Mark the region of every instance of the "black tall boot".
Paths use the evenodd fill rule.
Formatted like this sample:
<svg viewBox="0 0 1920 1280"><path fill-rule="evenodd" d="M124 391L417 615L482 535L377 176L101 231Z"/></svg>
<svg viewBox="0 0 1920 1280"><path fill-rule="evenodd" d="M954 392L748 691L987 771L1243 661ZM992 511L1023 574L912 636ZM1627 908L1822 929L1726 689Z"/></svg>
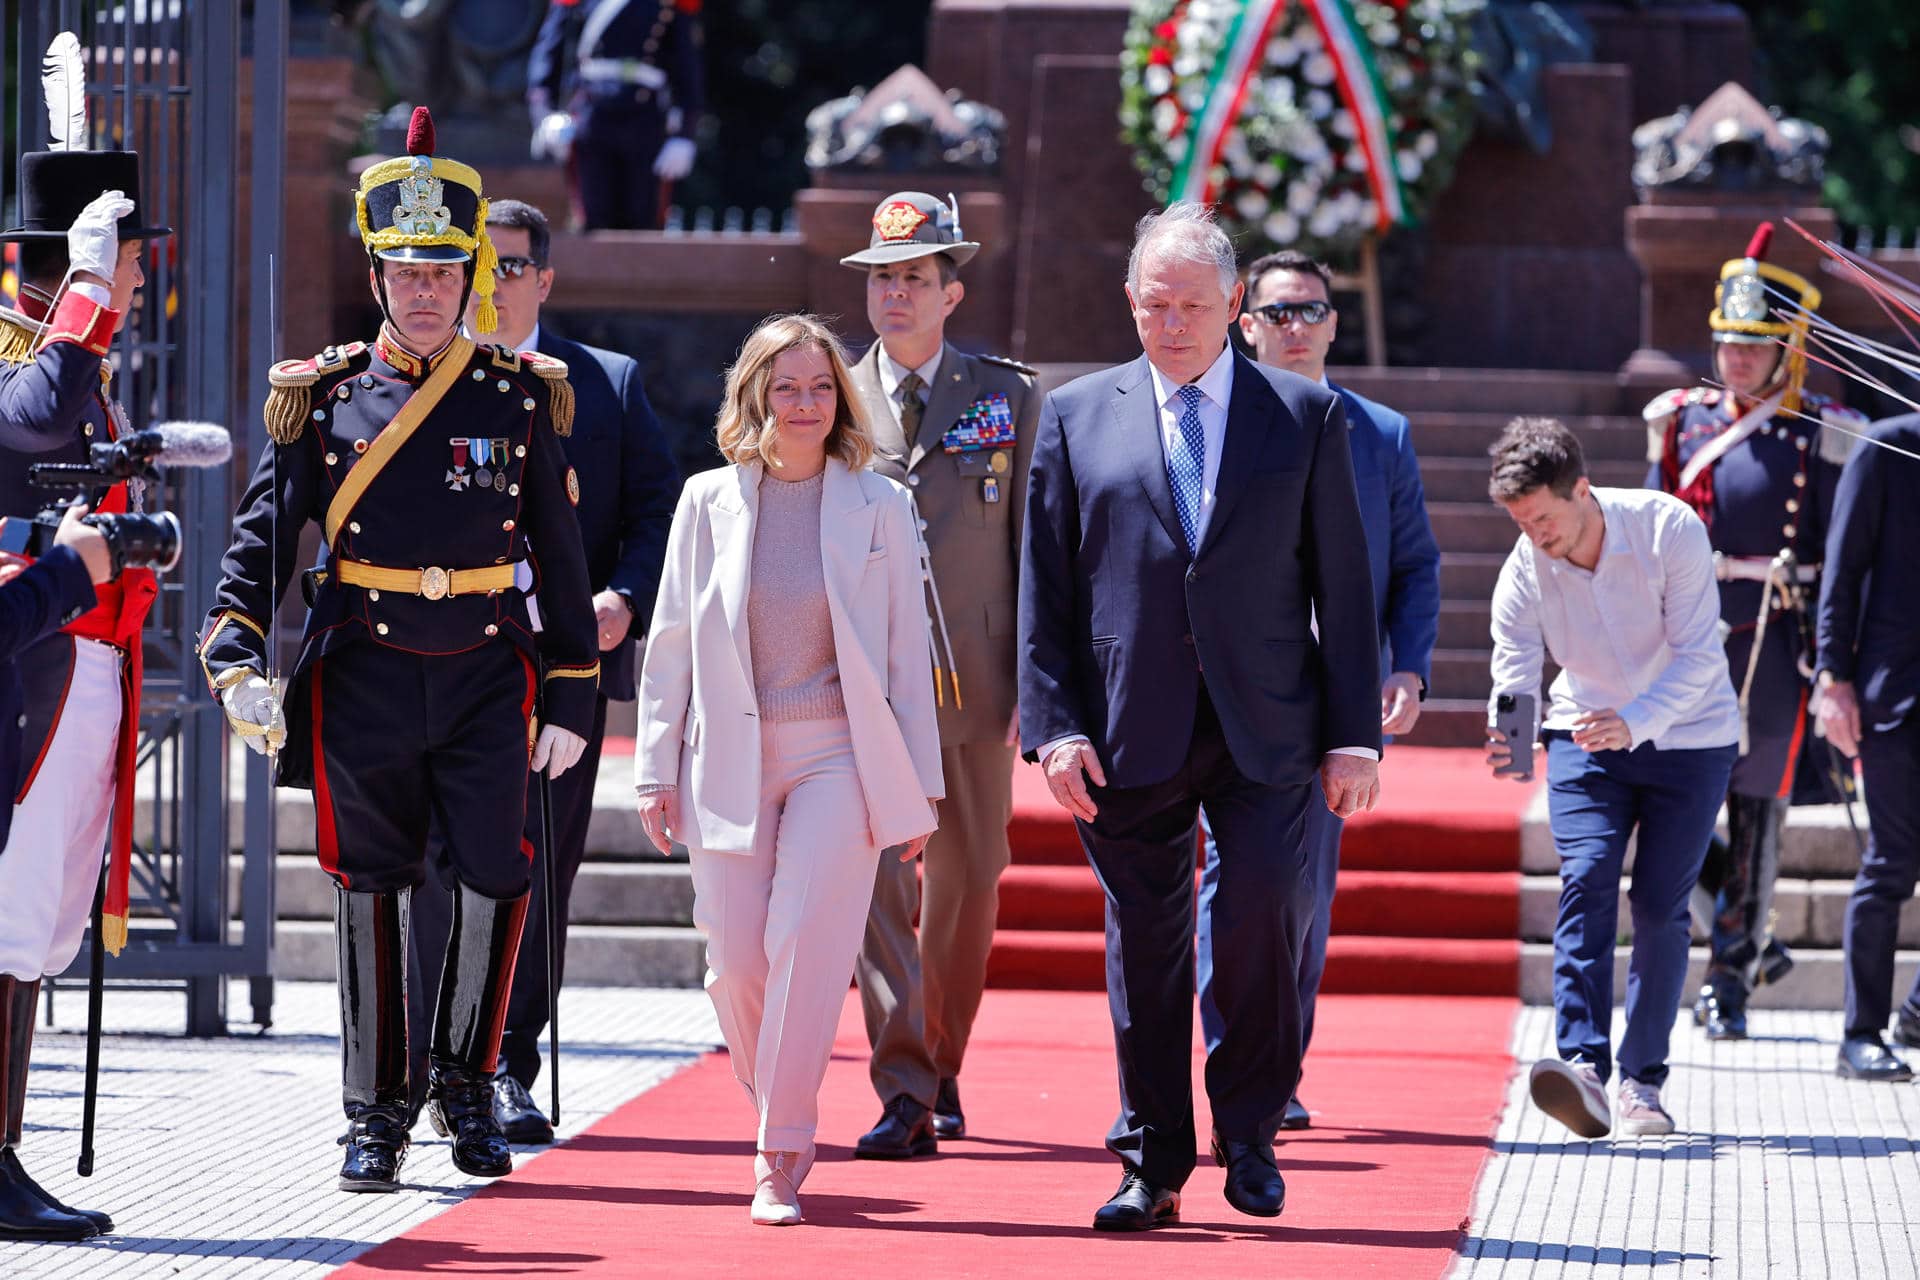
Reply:
<svg viewBox="0 0 1920 1280"><path fill-rule="evenodd" d="M20 1165L14 1150L20 1144L36 1008L41 987L39 978L31 982L16 981L13 990L9 1038L12 1045L7 1055L8 1069L4 1082L7 1093L7 1121L4 1131L6 1154L3 1158L26 1183L27 1187L52 1209L90 1220L101 1234L111 1233L115 1224L106 1212L75 1208L62 1202L31 1178Z"/></svg>
<svg viewBox="0 0 1920 1280"><path fill-rule="evenodd" d="M1782 830L1788 805L1785 799L1731 795L1727 799L1729 836L1727 874L1718 891L1711 940L1712 955L1701 1000L1707 1005L1706 1030L1709 1040L1744 1040L1748 1033L1746 1011L1748 997L1758 979L1761 956L1770 942L1773 893L1779 866Z"/></svg>
<svg viewBox="0 0 1920 1280"><path fill-rule="evenodd" d="M0 1240L49 1241L79 1241L98 1235L102 1228L86 1216L56 1208L19 1164L13 1148L18 1139L32 1029L33 994L19 998L23 985L37 993L38 981L24 985L11 976L0 976L0 1134L5 1136L0 1142Z"/></svg>
<svg viewBox="0 0 1920 1280"><path fill-rule="evenodd" d="M493 900L462 884L455 893L453 919L440 984L429 1051L430 1080L427 1113L438 1134L451 1137L455 1167L472 1176L497 1177L512 1171L511 1147L494 1118L492 1085L517 952L528 903L527 893L510 900Z"/></svg>
<svg viewBox="0 0 1920 1280"><path fill-rule="evenodd" d="M409 1145L407 1027L406 1023L407 893L363 894L336 888L336 933L342 1031L343 1103L348 1122L345 1156L338 1180L339 1189L355 1192L391 1192L398 1188L398 1174Z"/></svg>

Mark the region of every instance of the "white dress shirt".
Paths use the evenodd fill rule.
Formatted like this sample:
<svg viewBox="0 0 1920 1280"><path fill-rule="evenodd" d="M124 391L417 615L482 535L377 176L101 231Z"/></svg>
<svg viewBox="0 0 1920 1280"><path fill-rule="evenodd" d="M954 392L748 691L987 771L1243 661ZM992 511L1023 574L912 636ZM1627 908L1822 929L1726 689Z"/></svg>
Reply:
<svg viewBox="0 0 1920 1280"><path fill-rule="evenodd" d="M927 402L944 354L944 344L928 361L912 369L899 363L882 347L878 364L878 379L897 427L901 425L903 404L900 393L900 386L909 373L918 374L923 384L920 393L922 408Z"/></svg>
<svg viewBox="0 0 1920 1280"><path fill-rule="evenodd" d="M1196 538L1203 541L1215 503L1234 373L1234 354L1230 343L1207 369L1191 383L1200 389L1203 396L1196 408L1203 434L1203 458L1201 502L1195 529ZM1180 387L1149 360L1149 368L1158 411L1164 465L1180 435L1179 421L1186 408L1178 393ZM1076 734L1049 741L1035 754L1043 765L1055 750L1069 742L1089 741L1085 734ZM1377 762L1380 758L1379 751L1364 747L1330 747L1327 754L1355 755ZM883 370L890 361L882 359Z"/></svg>
<svg viewBox="0 0 1920 1280"><path fill-rule="evenodd" d="M1612 709L1624 719L1634 746L1650 741L1661 750L1708 749L1737 742L1740 716L1720 633L1720 600L1707 528L1686 503L1657 490L1592 488L1606 524L1601 555L1592 571L1543 555L1523 534L1504 563L1493 596L1490 718L1501 693L1539 693L1546 653L1563 668L1552 684L1543 728L1569 730L1582 712Z"/></svg>

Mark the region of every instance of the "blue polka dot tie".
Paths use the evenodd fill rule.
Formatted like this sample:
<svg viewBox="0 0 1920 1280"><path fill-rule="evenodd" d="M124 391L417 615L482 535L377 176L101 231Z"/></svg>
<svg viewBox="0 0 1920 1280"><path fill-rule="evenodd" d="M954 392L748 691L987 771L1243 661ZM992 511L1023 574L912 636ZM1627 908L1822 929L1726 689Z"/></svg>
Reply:
<svg viewBox="0 0 1920 1280"><path fill-rule="evenodd" d="M1177 432L1169 447L1167 465L1170 483L1180 522L1190 554L1198 552L1205 455L1203 430L1198 411L1204 393L1196 386L1190 384L1179 387L1177 392L1182 408L1177 424Z"/></svg>

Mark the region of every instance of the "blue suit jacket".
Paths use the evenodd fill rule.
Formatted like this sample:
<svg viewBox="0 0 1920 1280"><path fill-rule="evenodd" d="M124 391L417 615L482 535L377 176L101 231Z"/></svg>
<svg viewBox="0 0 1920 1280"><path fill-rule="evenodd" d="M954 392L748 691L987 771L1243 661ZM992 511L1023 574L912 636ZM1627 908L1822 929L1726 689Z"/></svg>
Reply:
<svg viewBox="0 0 1920 1280"><path fill-rule="evenodd" d="M0 849L4 847L10 828L11 814L24 774L22 719L23 691L15 660L21 652L94 606L95 598L90 578L78 554L65 547L54 547L12 582L0 587L0 786Z"/></svg>
<svg viewBox="0 0 1920 1280"><path fill-rule="evenodd" d="M1857 447L1840 478L1829 525L1817 619L1818 667L1855 684L1864 727L1890 728L1911 714L1920 695L1920 556L1920 506L1912 498L1914 461L1873 445ZM1920 453L1920 415L1906 415L1875 424L1870 437Z"/></svg>
<svg viewBox="0 0 1920 1280"><path fill-rule="evenodd" d="M561 444L579 479L580 498L576 509L592 588L596 593L609 588L627 595L636 606L631 636L642 637L649 622L681 482L667 439L646 397L638 364L632 358L562 338L543 323L539 333L539 351L565 361L576 399L573 431ZM630 640L601 655L600 691L612 700L634 699L635 646Z"/></svg>
<svg viewBox="0 0 1920 1280"><path fill-rule="evenodd" d="M1021 737L1029 760L1047 742L1076 733L1090 737L1112 787L1140 787L1169 779L1187 759L1202 675L1236 765L1250 779L1268 785L1305 785L1330 747L1381 747L1376 609L1341 400L1298 375L1258 366L1236 353L1215 508L1197 555L1188 555L1168 481L1146 357L1075 380L1049 395L1042 410L1030 471L1019 607Z"/></svg>
<svg viewBox="0 0 1920 1280"><path fill-rule="evenodd" d="M1346 407L1349 442L1365 533L1381 643L1381 673L1410 672L1430 683L1432 652L1437 641L1440 600L1440 552L1430 526L1419 465L1405 416L1342 387L1334 386Z"/></svg>

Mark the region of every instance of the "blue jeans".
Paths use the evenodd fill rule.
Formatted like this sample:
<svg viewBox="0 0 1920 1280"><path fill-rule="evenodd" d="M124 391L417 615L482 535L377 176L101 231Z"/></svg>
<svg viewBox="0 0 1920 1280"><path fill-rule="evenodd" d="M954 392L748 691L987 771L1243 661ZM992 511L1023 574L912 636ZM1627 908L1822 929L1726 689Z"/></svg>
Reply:
<svg viewBox="0 0 1920 1280"><path fill-rule="evenodd" d="M1629 891L1633 938L1626 997L1626 1029L1618 1062L1623 1075L1658 1087L1666 1080L1669 1037L1685 983L1690 933L1689 894L1699 874L1737 752L1736 746L1694 750L1660 750L1646 743L1630 751L1585 752L1562 731L1545 733L1551 827L1561 862L1562 889L1555 932L1554 998L1561 1059L1592 1064L1604 1081L1611 1076L1610 1026L1619 886L1628 839L1638 829L1636 869Z"/></svg>

